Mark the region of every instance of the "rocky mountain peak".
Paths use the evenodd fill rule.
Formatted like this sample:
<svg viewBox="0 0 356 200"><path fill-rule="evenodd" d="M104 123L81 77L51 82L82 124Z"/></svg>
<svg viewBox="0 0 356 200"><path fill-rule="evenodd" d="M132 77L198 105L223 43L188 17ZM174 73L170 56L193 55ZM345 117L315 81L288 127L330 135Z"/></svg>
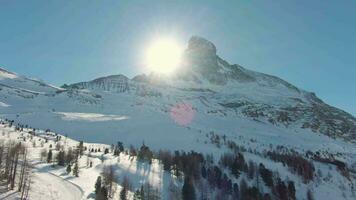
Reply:
<svg viewBox="0 0 356 200"><path fill-rule="evenodd" d="M215 45L211 42L206 39L199 36L192 36L189 41L188 43L188 47L187 51L192 52L198 53L206 55L211 55L215 56L217 51Z"/></svg>
<svg viewBox="0 0 356 200"><path fill-rule="evenodd" d="M188 43L188 47L184 53L183 58L183 68L181 73L179 77L181 77L186 80L191 80L197 83L203 83L206 81L213 84L220 85L224 85L231 81L246 82L255 81L255 79L246 73L242 67L237 65L231 65L227 62L220 58L217 54L217 48L213 43L206 39L199 36L192 36Z"/></svg>

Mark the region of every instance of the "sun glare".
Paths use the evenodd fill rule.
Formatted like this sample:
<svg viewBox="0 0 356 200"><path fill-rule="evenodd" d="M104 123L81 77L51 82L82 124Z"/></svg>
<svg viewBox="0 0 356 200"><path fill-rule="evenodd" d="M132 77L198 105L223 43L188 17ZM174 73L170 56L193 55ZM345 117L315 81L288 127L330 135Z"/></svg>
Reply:
<svg viewBox="0 0 356 200"><path fill-rule="evenodd" d="M170 74L176 70L176 69L179 65L181 57L182 52L182 48L181 47L175 40L171 39L159 39L155 41L149 46L149 47L147 51L146 64L150 71L161 74Z"/></svg>

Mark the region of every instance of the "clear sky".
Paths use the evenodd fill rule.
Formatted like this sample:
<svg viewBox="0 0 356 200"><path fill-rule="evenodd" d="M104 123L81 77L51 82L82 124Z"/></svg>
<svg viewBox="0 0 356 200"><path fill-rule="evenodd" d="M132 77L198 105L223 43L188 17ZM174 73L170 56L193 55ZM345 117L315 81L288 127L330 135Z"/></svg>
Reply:
<svg viewBox="0 0 356 200"><path fill-rule="evenodd" d="M191 35L200 35L210 40L217 46L219 56L231 63L238 63L246 68L278 76L301 88L314 92L329 104L336 106L356 115L356 1L350 0L337 1L333 0L275 0L267 1L248 0L214 1L202 0L160 1L78 0L74 1L42 0L0 0L0 66L20 74L38 78L50 83L58 85L92 79L100 76L120 73L131 77L142 72L142 58L147 45L152 39L162 36L173 36L184 46Z"/></svg>

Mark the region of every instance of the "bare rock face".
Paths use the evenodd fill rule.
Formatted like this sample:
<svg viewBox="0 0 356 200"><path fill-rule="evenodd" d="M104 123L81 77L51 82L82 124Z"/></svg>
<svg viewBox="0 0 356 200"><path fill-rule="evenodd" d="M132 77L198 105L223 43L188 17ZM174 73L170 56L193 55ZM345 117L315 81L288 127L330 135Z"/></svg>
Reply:
<svg viewBox="0 0 356 200"><path fill-rule="evenodd" d="M200 55L201 56L205 56L209 57L212 56L216 56L216 52L217 52L215 45L211 42L201 37L197 36L192 36L194 37L191 37L188 43L188 47L187 51L190 53L195 53Z"/></svg>
<svg viewBox="0 0 356 200"><path fill-rule="evenodd" d="M230 80L242 82L247 81L253 81L254 79L245 73L242 67L237 65L231 65L217 55L217 50L214 44L206 39L198 36L194 36L189 39L188 47L185 52L183 58L183 67L185 70L184 78L192 76L195 81L202 83L206 80L211 83L219 85L224 85ZM194 73L193 75L190 73Z"/></svg>
<svg viewBox="0 0 356 200"><path fill-rule="evenodd" d="M98 90L109 91L118 93L125 92L129 90L129 82L128 84L129 79L126 76L122 75L110 75L112 76L103 77L87 82L82 82L69 85L67 88L76 89L83 89Z"/></svg>

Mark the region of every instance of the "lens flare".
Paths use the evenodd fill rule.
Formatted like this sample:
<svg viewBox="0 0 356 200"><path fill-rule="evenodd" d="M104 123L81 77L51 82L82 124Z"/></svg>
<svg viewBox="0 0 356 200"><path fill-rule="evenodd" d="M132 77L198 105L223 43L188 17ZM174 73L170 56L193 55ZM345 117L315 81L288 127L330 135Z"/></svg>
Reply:
<svg viewBox="0 0 356 200"><path fill-rule="evenodd" d="M181 103L173 106L170 111L170 117L178 124L182 126L185 126L189 124L193 121L195 115L195 111L190 103Z"/></svg>

